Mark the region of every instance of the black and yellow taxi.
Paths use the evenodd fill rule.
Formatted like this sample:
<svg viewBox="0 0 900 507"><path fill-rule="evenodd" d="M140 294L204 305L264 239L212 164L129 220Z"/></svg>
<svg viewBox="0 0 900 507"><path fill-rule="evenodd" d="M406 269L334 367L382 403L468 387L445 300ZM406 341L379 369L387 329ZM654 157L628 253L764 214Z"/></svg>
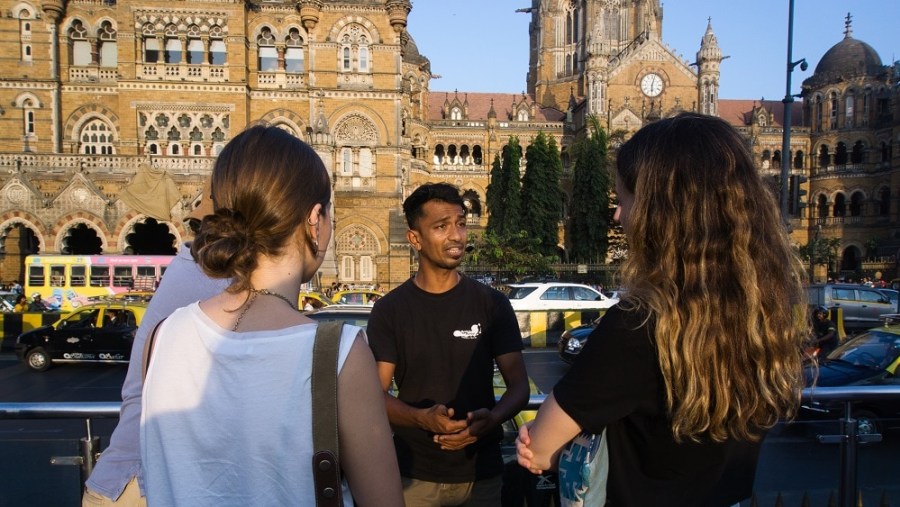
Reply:
<svg viewBox="0 0 900 507"><path fill-rule="evenodd" d="M45 326L22 333L17 339L15 347L16 355L32 371L45 371L55 363L129 363L130 356L135 333L146 311L146 302L109 301L83 306L64 316L51 325Z"/></svg>

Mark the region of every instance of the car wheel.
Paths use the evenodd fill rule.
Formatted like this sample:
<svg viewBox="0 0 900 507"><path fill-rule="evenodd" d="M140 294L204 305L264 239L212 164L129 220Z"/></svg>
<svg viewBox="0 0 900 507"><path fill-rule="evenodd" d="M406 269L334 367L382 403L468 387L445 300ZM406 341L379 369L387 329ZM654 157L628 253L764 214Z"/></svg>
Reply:
<svg viewBox="0 0 900 507"><path fill-rule="evenodd" d="M858 435L878 434L882 434L882 427L878 417L875 413L867 410L860 410L853 413L853 417L857 420L858 428Z"/></svg>
<svg viewBox="0 0 900 507"><path fill-rule="evenodd" d="M36 347L28 352L25 358L26 365L32 370L41 372L47 370L51 365L51 360L49 355L42 347Z"/></svg>

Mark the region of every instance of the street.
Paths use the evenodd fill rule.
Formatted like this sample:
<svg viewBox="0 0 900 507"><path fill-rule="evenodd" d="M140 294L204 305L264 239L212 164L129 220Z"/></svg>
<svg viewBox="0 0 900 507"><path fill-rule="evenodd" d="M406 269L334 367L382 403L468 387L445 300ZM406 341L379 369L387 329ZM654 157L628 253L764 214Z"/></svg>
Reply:
<svg viewBox="0 0 900 507"><path fill-rule="evenodd" d="M85 422L78 420L0 420L0 492L0 507L26 505L78 505L80 476L77 465L48 465L49 457L78 455L78 440L85 435ZM768 435L760 459L755 488L758 506L774 506L779 493L785 506L801 505L804 493L808 494L811 505L826 505L830 494L837 494L840 467L838 445L816 443L809 431L796 424L787 428L779 425ZM127 367L122 365L58 365L41 374L30 371L10 354L0 354L0 402L118 401ZM884 442L862 446L859 450L858 478L866 505L900 505L900 467L896 458L900 453L900 434L887 434ZM529 375L543 392L548 393L568 366L558 358L555 348L526 349L524 355ZM101 446L106 446L116 420L93 420L93 433L101 437ZM889 502L880 504L883 493Z"/></svg>

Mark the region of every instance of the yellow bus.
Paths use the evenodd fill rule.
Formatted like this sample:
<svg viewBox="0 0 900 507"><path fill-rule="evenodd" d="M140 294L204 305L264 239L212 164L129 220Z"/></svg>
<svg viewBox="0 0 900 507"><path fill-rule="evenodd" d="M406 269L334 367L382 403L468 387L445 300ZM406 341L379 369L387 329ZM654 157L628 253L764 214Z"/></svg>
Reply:
<svg viewBox="0 0 900 507"><path fill-rule="evenodd" d="M97 300L132 291L152 292L157 286L173 256L119 255L28 255L25 261L25 295L31 299L36 292L40 294L45 304L52 310L68 311Z"/></svg>

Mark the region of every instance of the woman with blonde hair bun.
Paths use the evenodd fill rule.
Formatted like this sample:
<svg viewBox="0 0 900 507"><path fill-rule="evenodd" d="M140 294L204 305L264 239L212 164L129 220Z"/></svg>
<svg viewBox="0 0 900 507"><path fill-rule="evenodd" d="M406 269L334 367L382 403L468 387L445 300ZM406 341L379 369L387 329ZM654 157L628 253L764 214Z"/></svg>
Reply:
<svg viewBox="0 0 900 507"><path fill-rule="evenodd" d="M611 506L728 506L750 497L761 440L778 419L794 415L803 385L800 351L806 335L806 320L796 315L794 308L804 307L803 266L793 251L772 194L759 176L743 138L720 118L685 113L647 125L619 148L616 168L617 213L630 247L620 273L626 296L604 316L581 353L540 409L534 423L521 431L517 444L519 463L534 472L558 466L561 471L581 473L579 458L567 445L577 435L599 459L598 473L561 492L566 506L590 497ZM603 437L585 440L585 434Z"/></svg>
<svg viewBox="0 0 900 507"><path fill-rule="evenodd" d="M225 292L176 310L158 327L145 379L141 425L141 449L147 505L224 506L314 506L311 377L314 336L318 325L297 310L300 286L310 280L321 265L332 234L330 178L322 162L312 148L279 128L255 125L231 139L217 159L210 179L215 213L204 217L190 251L207 277L232 280ZM345 324L339 345L337 389L339 452L343 473L343 505L403 505L400 480L377 369L362 329Z"/></svg>

